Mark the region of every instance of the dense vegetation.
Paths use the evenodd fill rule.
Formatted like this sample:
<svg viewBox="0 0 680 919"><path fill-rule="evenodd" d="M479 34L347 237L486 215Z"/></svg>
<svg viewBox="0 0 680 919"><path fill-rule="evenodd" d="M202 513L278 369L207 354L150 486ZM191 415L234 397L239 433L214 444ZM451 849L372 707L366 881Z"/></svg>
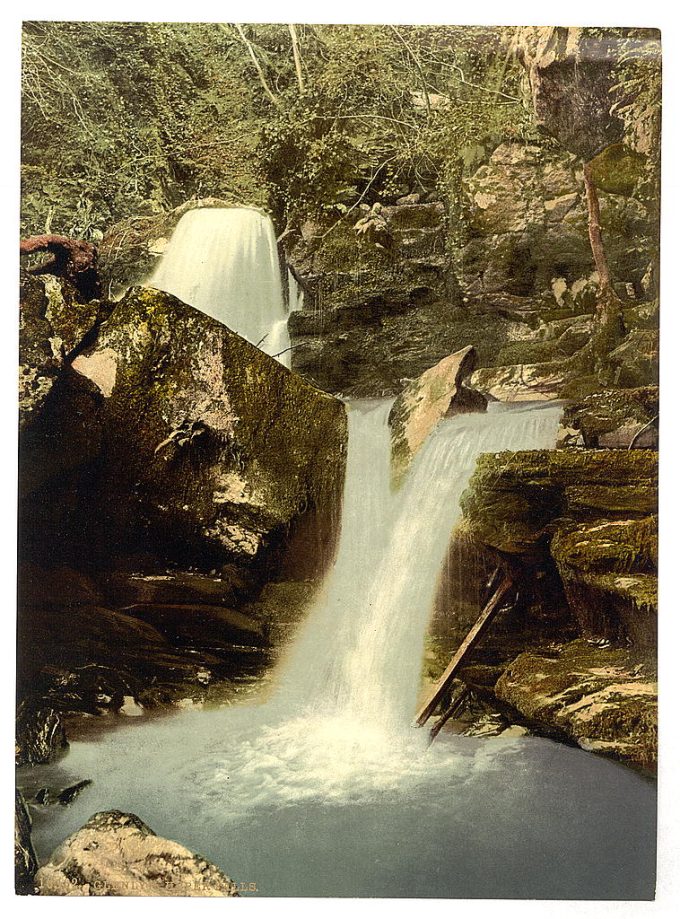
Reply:
<svg viewBox="0 0 680 919"><path fill-rule="evenodd" d="M134 23L26 23L24 34L23 99L23 233L60 232L96 239L113 222L134 214L153 214L173 207L192 196L215 196L242 203L269 205L283 227L309 212L337 219L360 202L438 187L455 204L462 172L473 169L501 139L535 137L527 102L522 97L522 72L510 51L511 30L484 28L316 26Z"/></svg>

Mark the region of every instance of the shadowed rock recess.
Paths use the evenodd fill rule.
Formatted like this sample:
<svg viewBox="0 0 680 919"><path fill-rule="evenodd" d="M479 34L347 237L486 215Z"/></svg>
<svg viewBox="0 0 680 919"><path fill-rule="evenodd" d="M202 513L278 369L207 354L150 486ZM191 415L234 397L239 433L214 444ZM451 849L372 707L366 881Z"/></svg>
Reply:
<svg viewBox="0 0 680 919"><path fill-rule="evenodd" d="M64 744L62 716L68 712L118 710L130 699L152 705L207 691L214 680L232 678L261 666L268 658L277 604L245 611L245 605L256 601L264 582L275 581L293 552L308 560L298 568L300 579L317 577L333 551L345 462L346 420L343 404L297 377L224 326L162 291L135 287L118 304L76 303L67 284L49 276L28 277L22 288L22 354L19 621L19 760L45 761Z"/></svg>

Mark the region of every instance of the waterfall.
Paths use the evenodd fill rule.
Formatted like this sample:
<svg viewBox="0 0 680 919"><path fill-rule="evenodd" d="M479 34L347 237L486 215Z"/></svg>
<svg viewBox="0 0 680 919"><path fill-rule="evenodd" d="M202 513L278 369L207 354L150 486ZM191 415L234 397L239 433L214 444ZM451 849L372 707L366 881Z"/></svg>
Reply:
<svg viewBox="0 0 680 919"><path fill-rule="evenodd" d="M408 729L414 714L419 689L424 639L452 529L460 518L460 500L480 453L507 450L551 448L555 442L562 409L559 405L509 410L498 402L485 414L461 416L442 421L415 460L400 492L390 492L390 438L387 420L390 404L351 406L349 413L349 441L341 535L336 562L313 612L291 654L280 686L293 710L306 706L326 718L340 717L347 725L379 727L383 733L394 734Z"/></svg>
<svg viewBox="0 0 680 919"><path fill-rule="evenodd" d="M290 340L287 327L288 311L284 297L275 233L270 218L257 210L248 208L196 208L185 213L176 226L167 249L149 281L149 285L165 291L221 322L272 356L280 355L279 361L290 369Z"/></svg>

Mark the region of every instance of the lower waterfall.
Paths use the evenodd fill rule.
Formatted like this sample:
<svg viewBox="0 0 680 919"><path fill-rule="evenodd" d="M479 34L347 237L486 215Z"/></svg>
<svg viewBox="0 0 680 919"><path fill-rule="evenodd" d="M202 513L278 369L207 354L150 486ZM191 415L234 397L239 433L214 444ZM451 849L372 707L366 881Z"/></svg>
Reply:
<svg viewBox="0 0 680 919"><path fill-rule="evenodd" d="M459 501L480 452L552 447L562 409L553 405L521 406L490 405L488 414L444 419L417 455L399 492L389 490L388 403L353 404L349 410L349 441L341 533L335 563L292 644L280 662L269 696L261 701L150 719L140 718L94 739L74 740L65 761L32 771L33 782L66 784L86 777L94 782L71 805L34 818L34 842L43 857L96 811L114 808L137 814L157 832L202 853L238 882L253 883L262 896L347 896L632 898L649 894L640 878L653 877L654 787L630 770L577 749L539 737L470 738L442 733L428 750L428 730L413 727L428 620L450 534L460 516Z"/></svg>
<svg viewBox="0 0 680 919"><path fill-rule="evenodd" d="M390 488L390 454L389 403L358 405L349 409L349 443L340 543L336 561L307 624L292 651L281 685L293 710L308 706L325 718L340 716L350 725L378 724L383 734L409 730L419 688L425 634L451 532L460 515L459 501L481 452L554 447L562 408L554 405L509 412L499 403L491 403L489 413L459 416L442 422L415 459L402 489L393 493Z"/></svg>

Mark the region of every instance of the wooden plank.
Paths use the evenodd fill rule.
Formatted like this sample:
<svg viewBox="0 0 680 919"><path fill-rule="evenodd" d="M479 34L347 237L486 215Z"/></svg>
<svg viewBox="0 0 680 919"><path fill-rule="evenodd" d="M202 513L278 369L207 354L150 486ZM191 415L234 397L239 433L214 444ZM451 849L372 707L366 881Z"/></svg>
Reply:
<svg viewBox="0 0 680 919"><path fill-rule="evenodd" d="M445 694L461 665L482 636L500 608L505 596L512 586L512 580L509 575L505 575L495 592L484 608L446 669L428 700L418 713L416 720L417 725L422 726L432 714Z"/></svg>

